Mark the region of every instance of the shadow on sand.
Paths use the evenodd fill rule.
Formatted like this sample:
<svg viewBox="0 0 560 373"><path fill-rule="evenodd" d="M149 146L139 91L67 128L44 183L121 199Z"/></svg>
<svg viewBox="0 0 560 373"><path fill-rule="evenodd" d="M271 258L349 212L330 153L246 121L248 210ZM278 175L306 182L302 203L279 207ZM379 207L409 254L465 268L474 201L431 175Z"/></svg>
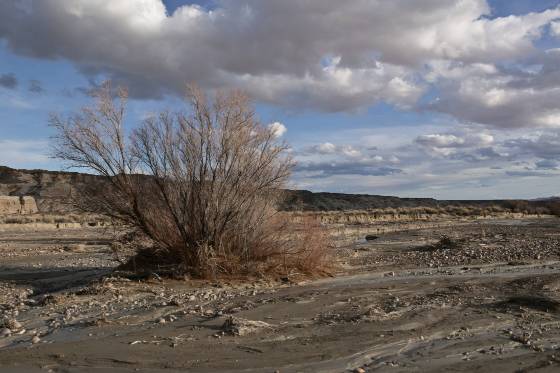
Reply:
<svg viewBox="0 0 560 373"><path fill-rule="evenodd" d="M34 295L38 295L77 288L85 286L114 271L110 268L78 267L28 268L30 267L0 267L0 281L4 281L23 286L29 286L34 290Z"/></svg>

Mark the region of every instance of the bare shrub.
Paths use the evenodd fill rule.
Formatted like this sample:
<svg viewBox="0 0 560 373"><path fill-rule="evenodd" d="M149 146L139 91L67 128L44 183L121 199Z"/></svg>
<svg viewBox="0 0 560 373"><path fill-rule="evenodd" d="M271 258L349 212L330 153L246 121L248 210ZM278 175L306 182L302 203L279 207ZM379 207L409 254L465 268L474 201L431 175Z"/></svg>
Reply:
<svg viewBox="0 0 560 373"><path fill-rule="evenodd" d="M114 99L109 83L96 93L97 104L67 118L52 116L51 125L57 130L54 155L74 166L91 170L105 177L106 188L84 189L76 202L80 207L90 212L103 214L122 221L144 236L149 242L129 264L136 268L150 266L200 277L211 277L255 272L255 263L267 261L291 250L291 243L281 237L282 224L276 222L276 204L293 166L292 159L286 154L287 144L277 141L273 130L261 125L257 120L246 95L240 92L218 93L212 100L195 87L188 87L187 100L190 108L187 113L163 112L146 120L127 137L124 126L127 92L119 88ZM301 252L301 259L292 263L298 268L303 260L311 267L314 247L310 246Z"/></svg>
<svg viewBox="0 0 560 373"><path fill-rule="evenodd" d="M423 251L428 252L435 251L452 250L456 250L462 248L466 243L464 239L454 239L446 235L442 235L438 241L432 244L421 246L414 249L416 251Z"/></svg>
<svg viewBox="0 0 560 373"><path fill-rule="evenodd" d="M550 202L547 207L548 207L547 212L553 215L560 217L560 201L558 200L554 200Z"/></svg>
<svg viewBox="0 0 560 373"><path fill-rule="evenodd" d="M329 233L320 223L316 218L309 217L305 217L302 223L296 225L292 225L292 236L286 249L282 252L283 258L284 272L288 274L290 270L298 271L304 274L308 275L320 272L327 273L331 268L332 259L330 254L334 248L334 243Z"/></svg>

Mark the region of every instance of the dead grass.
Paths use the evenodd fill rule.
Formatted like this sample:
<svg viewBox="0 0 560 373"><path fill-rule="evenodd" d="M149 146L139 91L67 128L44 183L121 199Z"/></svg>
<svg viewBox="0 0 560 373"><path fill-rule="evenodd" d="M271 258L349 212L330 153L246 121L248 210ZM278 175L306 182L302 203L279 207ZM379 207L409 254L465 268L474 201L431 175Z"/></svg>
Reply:
<svg viewBox="0 0 560 373"><path fill-rule="evenodd" d="M112 223L110 219L101 215L87 214L67 214L63 215L57 214L36 214L24 215L19 214L15 215L0 215L0 224L31 224L35 223L54 224L77 223L89 226L106 226Z"/></svg>

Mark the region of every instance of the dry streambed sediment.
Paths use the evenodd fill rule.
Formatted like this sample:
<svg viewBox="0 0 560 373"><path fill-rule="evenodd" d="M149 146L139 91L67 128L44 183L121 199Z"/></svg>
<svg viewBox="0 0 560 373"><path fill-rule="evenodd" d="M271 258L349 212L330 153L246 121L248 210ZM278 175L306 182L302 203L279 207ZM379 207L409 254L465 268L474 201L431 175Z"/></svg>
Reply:
<svg viewBox="0 0 560 373"><path fill-rule="evenodd" d="M0 319L0 371L106 372L160 371L349 372L353 371L430 372L492 370L559 371L560 363L560 239L558 219L532 220L528 221L480 222L456 226L387 233L372 241L348 244L342 240L336 254L340 270L334 277L300 282L254 281L250 283L226 283L142 280L112 272L114 262L109 248L110 232L102 229L85 229L27 232L4 232L0 237ZM441 245L441 235L447 235L455 245Z"/></svg>

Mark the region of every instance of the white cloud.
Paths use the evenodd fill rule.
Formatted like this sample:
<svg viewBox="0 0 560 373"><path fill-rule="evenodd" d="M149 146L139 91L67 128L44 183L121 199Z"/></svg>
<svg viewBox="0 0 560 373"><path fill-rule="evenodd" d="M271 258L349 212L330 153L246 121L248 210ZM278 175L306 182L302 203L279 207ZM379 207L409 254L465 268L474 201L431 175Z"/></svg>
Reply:
<svg viewBox="0 0 560 373"><path fill-rule="evenodd" d="M495 140L494 136L490 134L484 133L478 133L480 134L475 134L470 136L471 143L475 143L478 146L489 146L493 144Z"/></svg>
<svg viewBox="0 0 560 373"><path fill-rule="evenodd" d="M279 122L275 122L270 124L269 123L268 127L273 133L276 138L279 138L283 136L287 131L287 129L285 125Z"/></svg>
<svg viewBox="0 0 560 373"><path fill-rule="evenodd" d="M362 151L359 149L351 145L336 145L329 142L319 144L315 145L306 147L301 154L309 156L310 155L338 155L343 156L349 158L356 158L362 156Z"/></svg>
<svg viewBox="0 0 560 373"><path fill-rule="evenodd" d="M310 153L306 151L296 152L296 159L300 162L295 174L296 186L317 191L332 191L446 198L532 198L557 194L554 189L560 180L560 130L548 130L527 135L521 130L492 132L477 132L465 126L459 126L448 133L426 133L422 135L409 132L408 145L396 145L390 142L377 142L379 146L371 150L359 146L366 129L359 139L353 136L355 142L350 145L338 145L332 142L322 148L330 154ZM339 151L344 146L351 146L361 151L363 156L356 158L346 157ZM529 188L521 181L530 176L536 184ZM431 130L429 125L419 126L425 130Z"/></svg>
<svg viewBox="0 0 560 373"><path fill-rule="evenodd" d="M560 127L560 110L548 110L550 111L537 115L535 119L537 123L541 124L542 126L555 128L553 127Z"/></svg>
<svg viewBox="0 0 560 373"><path fill-rule="evenodd" d="M551 23L551 34L554 36L560 36L560 21L556 21Z"/></svg>
<svg viewBox="0 0 560 373"><path fill-rule="evenodd" d="M454 135L448 134L429 134L420 136L416 139L416 142L422 145L437 148L442 148L455 147L459 145L464 145L464 140Z"/></svg>
<svg viewBox="0 0 560 373"><path fill-rule="evenodd" d="M31 6L22 8L19 0L3 0L0 4L0 36L15 53L41 58L64 58L76 63L83 73L93 77L102 74L129 86L132 96L153 97L169 92L183 95L184 83L194 81L206 88L236 87L246 89L258 100L289 107L316 108L327 111L350 111L384 101L402 108L412 108L429 88L429 84L443 84L461 71L438 71L437 65L459 65L495 75L495 63L526 57L537 52L533 45L548 24L560 17L560 8L524 15L490 18L490 8L485 0L442 1L438 0L408 1L359 0L346 3L342 8L336 0L289 0L275 1L247 0L242 2L219 0L211 11L196 5L185 5L168 15L162 0L31 0ZM485 87L479 80L469 94L468 82L458 87L466 91L460 95L472 99L476 97L499 110L518 96L495 82Z"/></svg>
<svg viewBox="0 0 560 373"><path fill-rule="evenodd" d="M313 147L312 146L312 150L313 150L320 154L333 154L337 152L337 146L331 143L327 142L326 142Z"/></svg>
<svg viewBox="0 0 560 373"><path fill-rule="evenodd" d="M560 117L557 104L560 100L560 51L550 50L536 56L532 65L512 65L506 68L492 68L460 64L433 64L430 77L438 86L438 98L429 103L426 108L451 115L461 121L480 124L499 129L560 127Z"/></svg>

